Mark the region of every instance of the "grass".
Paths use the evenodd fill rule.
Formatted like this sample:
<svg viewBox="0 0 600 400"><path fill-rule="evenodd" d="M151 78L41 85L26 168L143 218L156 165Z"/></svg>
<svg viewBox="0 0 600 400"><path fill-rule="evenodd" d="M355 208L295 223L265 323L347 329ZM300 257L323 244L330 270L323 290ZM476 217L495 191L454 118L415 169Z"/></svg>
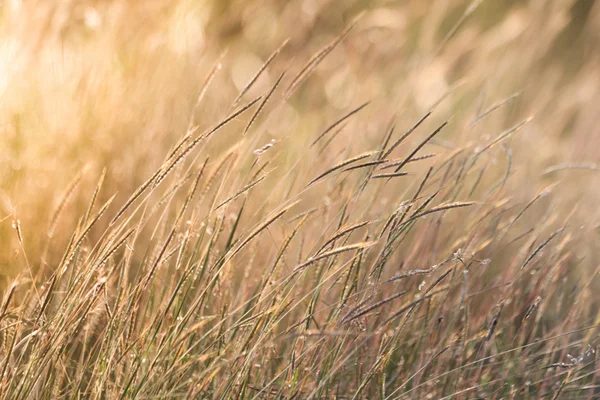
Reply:
<svg viewBox="0 0 600 400"><path fill-rule="evenodd" d="M404 2L265 2L158 2L143 4L120 2L5 6L2 17L2 153L1 210L0 397L4 399L128 398L305 399L596 398L600 392L595 358L600 322L598 315L598 158L594 133L599 95L593 23L599 8L578 2ZM12 20L30 22L32 30L24 33Z"/></svg>

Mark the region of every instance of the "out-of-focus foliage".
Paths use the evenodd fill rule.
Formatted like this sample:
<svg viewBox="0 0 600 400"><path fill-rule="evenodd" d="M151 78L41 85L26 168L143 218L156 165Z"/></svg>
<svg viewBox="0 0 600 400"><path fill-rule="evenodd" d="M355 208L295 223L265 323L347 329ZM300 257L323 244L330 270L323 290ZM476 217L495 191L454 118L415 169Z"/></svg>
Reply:
<svg viewBox="0 0 600 400"><path fill-rule="evenodd" d="M538 396L568 393L571 372L591 386L596 376L582 366L592 357L595 331L536 347L522 357L512 357L514 348L597 323L598 302L593 297L599 260L600 194L600 4L591 0L257 0L33 1L5 0L0 11L0 283L6 307L0 310L3 366L4 395L69 396L84 388L86 394L132 397L178 393L239 396L279 390L282 397L361 392L372 398L396 389L407 396L436 398L482 384L481 396ZM403 305L388 298L402 288L420 300L442 281L445 298L411 310L401 327L381 323ZM359 160L372 162L364 184L358 177L367 168L345 175L348 159L365 152L386 149L430 110L433 114L383 160L375 152ZM202 134L232 113L234 100L281 45L281 50L235 106L239 107L260 96L260 112L251 120L257 105L233 119L205 142ZM199 200L179 215L191 177L208 157L207 168L199 183ZM545 367L567 360L568 346L581 350L581 360L570 364L567 377L547 377ZM166 155L178 144L200 143L176 163ZM116 213L149 177L151 185L120 215ZM385 163L407 168L408 177L387 177ZM363 221L348 243L335 233ZM114 195L111 206L86 230L95 211ZM368 101L368 105L328 132L331 124ZM206 327L183 312L189 305L195 317L219 322ZM504 351L512 355L497 363L480 361ZM452 121L427 143L422 140L447 120ZM92 196L103 170L106 176L96 199ZM301 215L279 220L278 209ZM512 373L511 388L496 383ZM535 365L538 383L525 376ZM312 186L310 180L327 171L332 172ZM45 368L49 362L64 365L62 371ZM435 154L418 160L404 159L416 148L414 157ZM384 281L401 275L394 289ZM442 278L442 268L451 265L453 273ZM27 380L32 367L40 380ZM386 148L383 138L395 126ZM287 359L301 355L303 365ZM323 58L319 52L336 42ZM178 291L189 284L185 297Z"/></svg>
<svg viewBox="0 0 600 400"><path fill-rule="evenodd" d="M522 93L514 105L495 115L488 126L506 126L524 116L536 116L527 134L517 139L516 156L526 160L516 173L528 176L556 163L580 161L598 162L596 107L600 91L599 56L600 8L591 0L529 1L339 1L317 0L287 1L97 1L33 2L13 0L4 2L0 43L1 192L4 214L15 213L27 233L35 237L74 176L86 165L96 172L108 166L110 183L123 195L146 177L187 124L193 102L207 71L224 50L223 70L196 118L201 123L205 116L223 115L223 109L272 52L288 37L292 40L274 64L248 95L261 94L286 66L296 72L312 54L335 37L358 15L362 15L354 30L279 113L277 124L269 128L274 138L293 136L301 140L341 111L366 100L372 101L369 119L381 119L397 112L403 127L437 101L445 92L459 86L441 105L445 114L466 114L516 93ZM578 190L593 185L587 174L571 173L562 189L569 204L580 203L587 217L597 220L597 194ZM462 128L443 137L457 145L471 138ZM6 222L0 230L4 243L15 243ZM0 262L7 269L12 245L2 248ZM490 135L484 125L474 133L480 136ZM365 140L373 132L365 124Z"/></svg>
<svg viewBox="0 0 600 400"><path fill-rule="evenodd" d="M0 53L0 116L2 124L2 188L5 212L14 207L25 209L38 221L47 217L31 211L47 212L77 171L87 165L112 168L111 181L127 190L140 181L186 125L193 99L209 66L226 50L218 87L197 115L198 119L219 111L256 71L269 54L287 38L292 39L275 65L297 70L311 54L337 35L355 16L363 15L350 37L322 65L300 93L292 98L281 114L290 118L276 135L305 136L337 112L365 99L373 101L374 118L398 112L404 122L428 108L447 90L462 84L442 106L450 113L470 113L475 108L522 91L519 102L496 118L504 125L527 114L536 116L533 127L518 147L532 159L528 166L536 170L561 161L599 161L593 144L598 136L595 120L599 89L598 58L600 13L592 0L472 2L473 13L463 19L469 1L168 1L126 2L122 1L34 2L6 1L2 14ZM276 76L275 67L250 94L260 94ZM453 134L450 140L459 142L465 135ZM589 184L577 174L577 185Z"/></svg>

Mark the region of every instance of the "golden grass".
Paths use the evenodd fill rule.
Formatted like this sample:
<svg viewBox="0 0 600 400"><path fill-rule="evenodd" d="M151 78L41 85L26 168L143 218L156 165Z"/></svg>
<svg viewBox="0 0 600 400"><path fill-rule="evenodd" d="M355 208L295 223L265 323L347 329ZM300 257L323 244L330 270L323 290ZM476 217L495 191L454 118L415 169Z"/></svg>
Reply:
<svg viewBox="0 0 600 400"><path fill-rule="evenodd" d="M600 6L587 1L290 1L174 1L130 2L116 0L75 2L5 2L0 23L0 160L0 294L0 399L327 398L596 398L600 392L597 369L599 240L598 137Z"/></svg>

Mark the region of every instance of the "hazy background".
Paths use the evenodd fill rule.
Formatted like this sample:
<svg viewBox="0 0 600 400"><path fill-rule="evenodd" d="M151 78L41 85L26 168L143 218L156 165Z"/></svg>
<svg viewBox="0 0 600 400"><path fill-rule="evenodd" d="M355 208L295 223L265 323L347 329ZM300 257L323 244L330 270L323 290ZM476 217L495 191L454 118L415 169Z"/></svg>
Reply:
<svg viewBox="0 0 600 400"><path fill-rule="evenodd" d="M509 181L516 197L528 198L546 184L557 183L554 208L574 213L575 223L585 222L583 240L595 240L600 216L598 174L591 171L600 160L600 112L600 3L588 0L476 1L329 1L323 0L275 1L17 1L2 3L0 26L0 272L9 275L15 272L17 240L10 222L18 218L32 263L45 263L42 251L53 214L73 179L83 170L82 193L89 193L102 169L107 167L107 186L123 200L158 166L173 143L185 132L199 88L220 55L222 67L193 121L204 128L226 114L233 99L273 51L289 38L290 43L246 96L246 100L264 93L288 66L287 82L300 70L307 60L361 14L358 24L293 97L268 121L266 139L281 141L291 156L330 122L366 101L372 102L358 120L352 141L369 143L381 136L380 124L371 123L396 116L400 128L406 129L452 88L426 129L455 114L454 127L441 134L433 150L447 152L467 143L486 140L530 115L535 119L512 141L514 164L519 165ZM477 113L515 94L520 96L473 128L469 125ZM63 226L73 226L77 214L72 210L83 210L89 198L74 195ZM586 162L576 168L539 177L544 169L557 165ZM505 158L489 160L503 165ZM56 239L63 245L67 238Z"/></svg>
<svg viewBox="0 0 600 400"><path fill-rule="evenodd" d="M300 398L474 398L599 398L600 288L600 2L580 0L428 0L166 1L28 1L0 2L0 392L0 399L120 398ZM254 84L247 85L277 49L281 49Z"/></svg>

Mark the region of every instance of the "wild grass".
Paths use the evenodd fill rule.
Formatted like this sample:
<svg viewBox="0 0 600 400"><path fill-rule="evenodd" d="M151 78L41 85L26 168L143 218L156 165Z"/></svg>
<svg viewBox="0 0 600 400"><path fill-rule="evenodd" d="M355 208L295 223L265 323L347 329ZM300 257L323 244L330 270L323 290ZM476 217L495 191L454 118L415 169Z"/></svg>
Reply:
<svg viewBox="0 0 600 400"><path fill-rule="evenodd" d="M24 67L7 71L0 114L4 124L3 218L1 228L0 399L173 399L177 398L302 399L598 398L600 391L596 354L600 324L598 313L598 209L596 135L598 84L595 29L597 4L578 15L583 2L405 2L265 2L158 2L141 5L118 2L7 7L1 24L7 39L1 56ZM23 33L8 17L27 22L46 21L38 31ZM559 54L564 50L580 58L568 61ZM9 52L11 43L22 50L19 56Z"/></svg>

